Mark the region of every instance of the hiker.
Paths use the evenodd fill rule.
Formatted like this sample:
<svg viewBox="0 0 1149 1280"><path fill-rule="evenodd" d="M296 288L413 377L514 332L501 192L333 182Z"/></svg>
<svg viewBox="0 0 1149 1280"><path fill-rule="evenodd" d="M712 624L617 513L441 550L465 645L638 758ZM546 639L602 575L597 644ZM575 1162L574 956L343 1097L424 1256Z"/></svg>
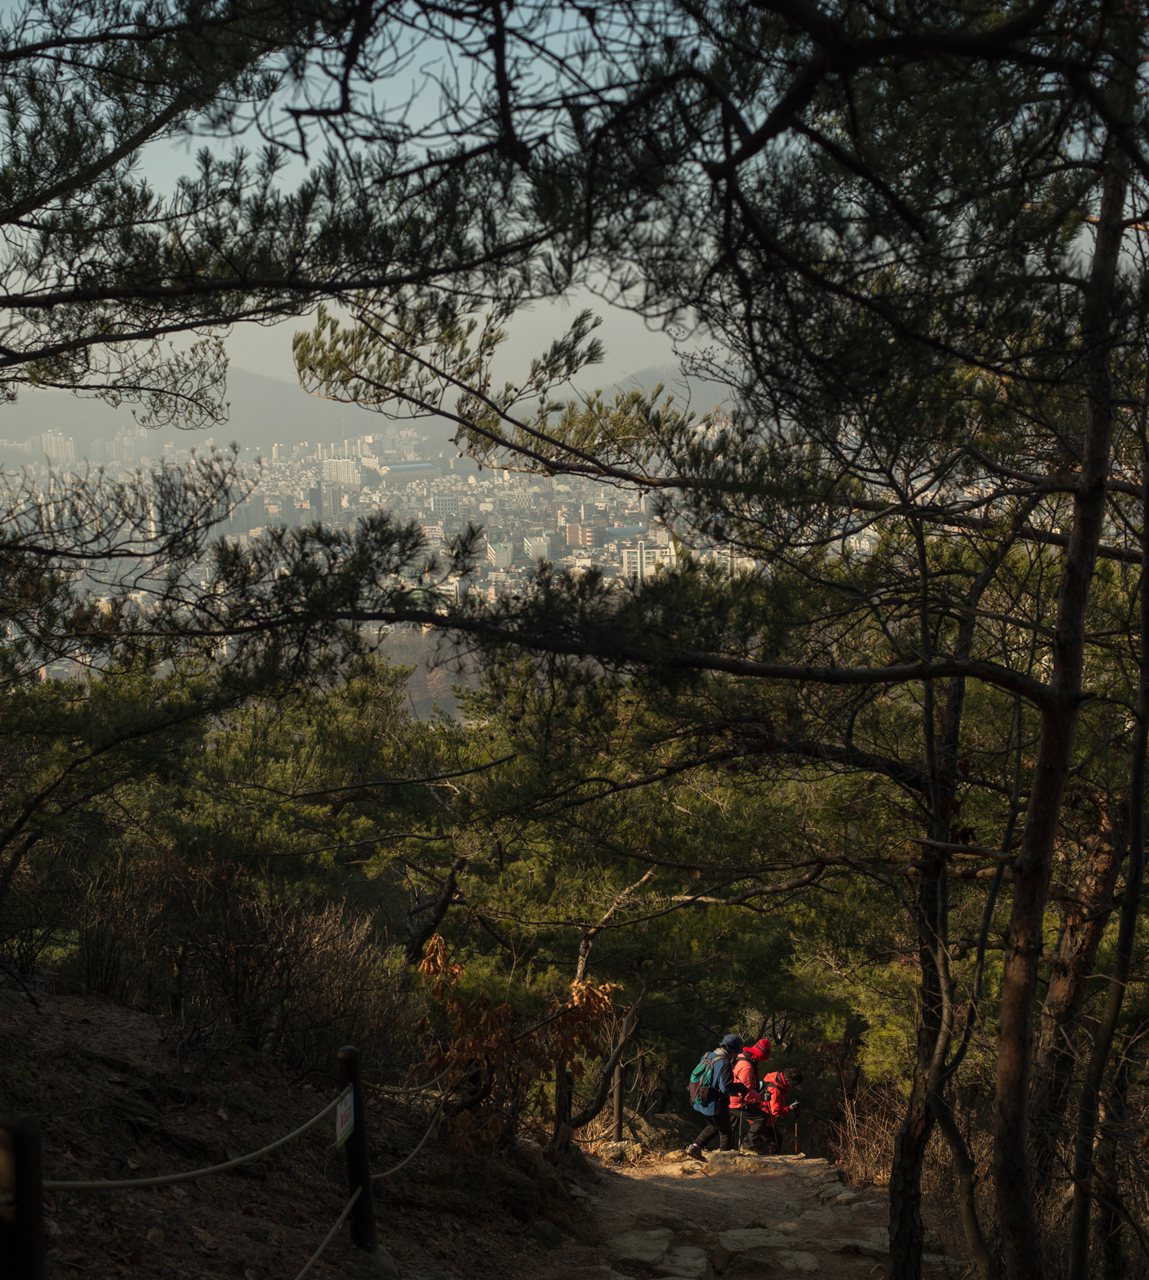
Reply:
<svg viewBox="0 0 1149 1280"><path fill-rule="evenodd" d="M745 1091L745 1086L734 1079L732 1069L734 1057L742 1050L742 1038L733 1032L725 1036L717 1049L705 1055L700 1065L709 1064L709 1085L704 1085L695 1098L694 1081L692 1076L692 1094L694 1108L709 1117L709 1122L685 1152L691 1159L704 1160L703 1149L713 1136L719 1135L719 1149L723 1151L733 1149L733 1138L729 1108L732 1094L739 1095Z"/></svg>
<svg viewBox="0 0 1149 1280"><path fill-rule="evenodd" d="M764 1106L767 1115L762 1134L774 1154L780 1154L782 1143L777 1127L778 1123L796 1114L800 1104L798 1100L788 1104L787 1099L790 1087L802 1085L804 1077L801 1071L780 1070L763 1077L762 1085Z"/></svg>
<svg viewBox="0 0 1149 1280"><path fill-rule="evenodd" d="M730 1100L730 1110L738 1113L740 1135L742 1122L746 1120L751 1123L745 1144L754 1151L761 1151L766 1148L767 1140L763 1135L763 1130L772 1124L762 1093L761 1070L772 1053L769 1039L764 1038L745 1048L736 1058L732 1068L733 1078L745 1087L745 1094L732 1096Z"/></svg>

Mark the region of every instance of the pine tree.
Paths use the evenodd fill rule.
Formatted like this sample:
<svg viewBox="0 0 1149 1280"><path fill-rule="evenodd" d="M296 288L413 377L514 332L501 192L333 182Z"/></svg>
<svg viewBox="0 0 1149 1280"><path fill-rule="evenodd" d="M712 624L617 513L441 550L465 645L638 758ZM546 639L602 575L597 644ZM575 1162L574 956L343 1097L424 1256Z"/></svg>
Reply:
<svg viewBox="0 0 1149 1280"><path fill-rule="evenodd" d="M650 492L686 541L751 553L762 567L757 593L733 583L693 598L688 574L629 594L546 576L532 600L495 618L443 618L460 632L549 653L594 656L606 669L673 683L718 676L843 691L906 689L920 716L926 845L945 853L957 839L963 705L974 682L1029 707L1039 724L1035 758L1024 782L1001 991L994 1174L1006 1276L1039 1275L1041 1244L1031 1194L1027 1117L1038 966L1060 814L1092 676L1087 661L1088 608L1100 558L1139 563L1117 506L1141 481L1122 472L1120 441L1136 428L1113 392L1114 365L1144 344L1143 286L1130 264L1131 176L1149 171L1136 131L1145 109L1138 57L1143 34L1130 9L1100 7L1095 24L1057 3L973 13L939 3L887 16L849 6L836 14L769 3L748 8L668 6L664 38L651 41L628 107L572 116L572 146L552 162L574 193L583 236L622 298L650 317L692 316L721 345L695 364L740 389L740 411L728 422L699 422L643 401L558 410L546 402L585 329L513 387L493 388L478 340L450 321L364 298L352 333L320 333L299 347L301 372L324 390L379 404L396 397L437 408L458 387L459 441L480 456L548 474L592 475ZM935 1074L952 1036L944 855L918 895L924 981L919 1081L898 1158L892 1236L894 1275L918 1274L921 1236L911 1204L925 1138L945 1110ZM1056 581L1056 596L1036 619L1023 596L1036 574ZM869 619L883 637L876 647L845 648L842 626ZM792 602L798 589L823 611L797 634ZM456 356L451 377L436 381L418 352ZM1008 853L1014 826L1005 820L987 843ZM1012 620L1029 630L1025 647L1009 635ZM994 1259L974 1245L985 1276Z"/></svg>

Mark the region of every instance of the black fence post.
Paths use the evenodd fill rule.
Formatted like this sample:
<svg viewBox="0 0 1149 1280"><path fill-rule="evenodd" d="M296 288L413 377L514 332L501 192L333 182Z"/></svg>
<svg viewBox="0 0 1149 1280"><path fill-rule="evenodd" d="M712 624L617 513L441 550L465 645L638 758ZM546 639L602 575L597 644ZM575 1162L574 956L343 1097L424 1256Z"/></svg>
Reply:
<svg viewBox="0 0 1149 1280"><path fill-rule="evenodd" d="M357 1188L361 1188L361 1193L349 1216L350 1235L353 1245L371 1254L378 1249L378 1240L374 1216L366 1121L361 1078L359 1050L354 1046L345 1046L338 1051L339 1082L341 1090L350 1085L352 1089L353 1115L353 1129L345 1144L349 1193L353 1195Z"/></svg>
<svg viewBox="0 0 1149 1280"><path fill-rule="evenodd" d="M4 1259L3 1275L14 1280L44 1280L45 1264L40 1122L36 1116L0 1116L0 1199L14 1195L14 1204L0 1206L0 1259Z"/></svg>

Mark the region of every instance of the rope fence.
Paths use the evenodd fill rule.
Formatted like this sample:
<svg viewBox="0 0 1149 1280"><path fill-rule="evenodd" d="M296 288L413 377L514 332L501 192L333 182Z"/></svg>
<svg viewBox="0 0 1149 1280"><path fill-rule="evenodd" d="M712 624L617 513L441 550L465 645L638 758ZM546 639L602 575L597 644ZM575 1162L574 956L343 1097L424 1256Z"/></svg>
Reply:
<svg viewBox="0 0 1149 1280"><path fill-rule="evenodd" d="M191 1181L221 1173L254 1161L280 1148L308 1131L333 1112L339 1104L345 1100L351 1091L349 1086L334 1100L316 1115L290 1134L252 1153L232 1159L224 1163L186 1172L138 1179L91 1181L44 1181L42 1185L44 1191L93 1191L122 1190L162 1186Z"/></svg>
<svg viewBox="0 0 1149 1280"><path fill-rule="evenodd" d="M415 1157L430 1136L446 1101L446 1096L440 1100L433 1114L427 1129L417 1145L401 1162L385 1172L377 1173L372 1175L372 1181L387 1178L400 1170Z"/></svg>
<svg viewBox="0 0 1149 1280"><path fill-rule="evenodd" d="M306 1276L350 1213L362 1193L362 1187L357 1187L329 1232L309 1260L298 1274L295 1280L302 1280Z"/></svg>
<svg viewBox="0 0 1149 1280"><path fill-rule="evenodd" d="M347 1045L337 1054L340 1093L300 1127L258 1150L205 1168L152 1177L108 1180L46 1180L42 1177L40 1120L34 1116L0 1116L0 1258L5 1259L4 1280L45 1280L44 1192L100 1192L163 1187L224 1173L265 1157L305 1134L335 1112L337 1141L345 1150L350 1196L338 1218L295 1280L303 1280L343 1225L348 1221L352 1245L371 1254L379 1249L372 1200L372 1181L394 1175L419 1153L434 1129L449 1093L440 1100L418 1145L396 1167L375 1176L370 1171L366 1118L358 1049ZM424 1091L435 1079L420 1087Z"/></svg>
<svg viewBox="0 0 1149 1280"><path fill-rule="evenodd" d="M391 1096L421 1094L444 1078L452 1071L459 1061L459 1057L456 1057L436 1076L420 1084L413 1086L401 1086L369 1085L373 1091Z"/></svg>

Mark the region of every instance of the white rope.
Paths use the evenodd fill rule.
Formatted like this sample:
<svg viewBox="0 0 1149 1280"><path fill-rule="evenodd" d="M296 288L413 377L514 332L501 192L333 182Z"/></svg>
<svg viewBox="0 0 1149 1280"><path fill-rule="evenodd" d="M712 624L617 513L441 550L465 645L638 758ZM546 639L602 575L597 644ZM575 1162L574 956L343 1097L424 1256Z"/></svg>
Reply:
<svg viewBox="0 0 1149 1280"><path fill-rule="evenodd" d="M397 1172L413 1159L432 1133L437 1119L447 1098L441 1099L432 1116L428 1128L417 1146L399 1164L384 1172L372 1174L372 1181L388 1177Z"/></svg>
<svg viewBox="0 0 1149 1280"><path fill-rule="evenodd" d="M107 1181L43 1181L43 1189L47 1191L95 1191L129 1189L168 1185L192 1180L224 1172L255 1160L274 1151L313 1128L336 1108L351 1091L350 1085L320 1112L295 1131L259 1150L218 1165L196 1170L150 1178Z"/></svg>
<svg viewBox="0 0 1149 1280"><path fill-rule="evenodd" d="M363 1187L359 1186L352 1195L335 1223L310 1259L298 1274L295 1280L303 1280L345 1220L361 1194Z"/></svg>
<svg viewBox="0 0 1149 1280"><path fill-rule="evenodd" d="M458 1056L439 1074L427 1081L416 1086L406 1087L378 1085L371 1084L368 1087L375 1091L389 1095L402 1095L422 1093L442 1079L452 1071L459 1061Z"/></svg>

